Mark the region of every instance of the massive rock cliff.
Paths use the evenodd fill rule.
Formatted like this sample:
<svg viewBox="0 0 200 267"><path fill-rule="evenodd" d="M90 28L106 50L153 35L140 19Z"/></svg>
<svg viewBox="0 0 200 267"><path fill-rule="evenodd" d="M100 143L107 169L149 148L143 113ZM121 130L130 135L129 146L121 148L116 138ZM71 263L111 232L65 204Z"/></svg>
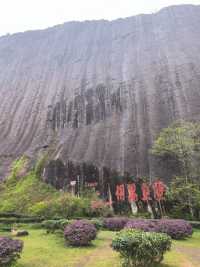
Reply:
<svg viewBox="0 0 200 267"><path fill-rule="evenodd" d="M129 18L112 21L97 21L71 22L41 31L33 31L0 37L0 176L3 177L7 172L11 161L20 155L25 154L32 158L52 147L52 158L60 158L64 164L69 160L76 162L91 162L101 170L104 166L122 173L127 172L133 175L149 175L154 176L159 173L159 169L153 158L147 152L160 130L179 118L200 120L200 6L184 5L165 8L156 14L135 16ZM168 176L168 172L163 170L161 175Z"/></svg>

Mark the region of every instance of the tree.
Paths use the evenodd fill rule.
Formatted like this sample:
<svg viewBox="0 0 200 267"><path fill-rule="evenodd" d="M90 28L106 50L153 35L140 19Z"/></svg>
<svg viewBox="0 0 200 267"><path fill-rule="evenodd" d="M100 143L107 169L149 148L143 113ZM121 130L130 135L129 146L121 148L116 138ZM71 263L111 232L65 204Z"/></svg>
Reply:
<svg viewBox="0 0 200 267"><path fill-rule="evenodd" d="M179 202L186 203L189 208L191 216L194 217L194 213L193 209L194 203L198 197L200 197L199 191L200 157L200 124L196 123L188 122L184 122L183 121L174 123L169 127L162 130L154 144L151 151L153 155L157 156L161 158L168 157L174 158L179 164L181 166L180 171L180 177L173 180L171 185L171 189L174 196L177 200L177 196L176 192L179 192ZM196 198L193 198L195 193ZM180 202L181 196L182 198Z"/></svg>
<svg viewBox="0 0 200 267"><path fill-rule="evenodd" d="M181 174L185 179L185 184L193 178L197 178L200 173L200 168L199 164L200 160L200 124L189 122L176 122L167 128L163 129L155 142L151 151L154 155L162 158L166 156L176 159L180 163L181 167Z"/></svg>
<svg viewBox="0 0 200 267"><path fill-rule="evenodd" d="M186 185L184 182L184 178L182 177L174 177L167 192L166 199L166 203L170 204L170 208L169 206L168 209L172 215L178 217L178 218L193 219L200 219L200 185L195 182L188 182Z"/></svg>

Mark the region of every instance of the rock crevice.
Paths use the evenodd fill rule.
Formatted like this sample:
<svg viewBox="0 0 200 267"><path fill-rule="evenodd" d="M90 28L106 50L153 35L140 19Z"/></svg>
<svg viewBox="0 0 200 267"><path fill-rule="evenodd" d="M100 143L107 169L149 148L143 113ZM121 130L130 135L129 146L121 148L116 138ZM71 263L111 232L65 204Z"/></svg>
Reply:
<svg viewBox="0 0 200 267"><path fill-rule="evenodd" d="M166 8L155 14L149 15L143 15L112 21L101 21L71 22L41 31L33 31L0 37L0 154L1 158L0 177L4 178L9 168L9 162L22 154L26 154L30 157L37 157L41 147L45 148L55 142L55 159L60 158L64 162L71 160L75 162L91 162L100 169L104 166L122 173L128 172L132 175L161 176L167 180L170 176L169 170L161 169L152 157L148 154L148 150L161 129L175 120L181 119L190 120L200 120L200 114L200 6L183 5Z"/></svg>

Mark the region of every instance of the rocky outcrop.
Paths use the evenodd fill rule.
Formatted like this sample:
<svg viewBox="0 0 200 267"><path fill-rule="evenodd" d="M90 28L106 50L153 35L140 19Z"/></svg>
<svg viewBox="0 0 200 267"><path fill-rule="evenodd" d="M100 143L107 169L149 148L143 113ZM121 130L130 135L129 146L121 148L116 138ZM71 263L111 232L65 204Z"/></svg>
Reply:
<svg viewBox="0 0 200 267"><path fill-rule="evenodd" d="M200 6L184 5L165 8L156 14L148 15L143 15L112 21L97 21L71 22L41 31L33 31L0 37L0 137L1 177L5 176L11 161L22 154L26 154L30 157L35 157L42 152L53 148L52 159L60 159L64 164L70 160L76 163L91 162L101 170L104 166L122 173L128 172L132 175L147 175L153 177L160 174L167 179L170 175L169 170L162 169L148 153L153 141L161 129L173 121L179 119L200 120Z"/></svg>

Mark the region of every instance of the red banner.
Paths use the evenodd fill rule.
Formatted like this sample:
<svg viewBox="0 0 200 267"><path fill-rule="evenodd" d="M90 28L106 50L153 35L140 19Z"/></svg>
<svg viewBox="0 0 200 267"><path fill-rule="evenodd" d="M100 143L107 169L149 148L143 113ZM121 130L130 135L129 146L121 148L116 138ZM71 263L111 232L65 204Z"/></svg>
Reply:
<svg viewBox="0 0 200 267"><path fill-rule="evenodd" d="M142 186L142 200L144 201L148 201L150 198L150 189L147 183L143 183Z"/></svg>
<svg viewBox="0 0 200 267"><path fill-rule="evenodd" d="M125 200L125 191L124 184L120 184L122 185L117 185L116 190L116 194L115 192L118 201L122 201Z"/></svg>
<svg viewBox="0 0 200 267"><path fill-rule="evenodd" d="M157 201L159 201L163 199L164 193L166 188L165 187L164 183L162 181L158 180L153 183L154 196Z"/></svg>
<svg viewBox="0 0 200 267"><path fill-rule="evenodd" d="M134 202L138 200L138 197L136 191L136 186L133 182L132 184L128 184L128 194L129 196L128 197L130 202Z"/></svg>

